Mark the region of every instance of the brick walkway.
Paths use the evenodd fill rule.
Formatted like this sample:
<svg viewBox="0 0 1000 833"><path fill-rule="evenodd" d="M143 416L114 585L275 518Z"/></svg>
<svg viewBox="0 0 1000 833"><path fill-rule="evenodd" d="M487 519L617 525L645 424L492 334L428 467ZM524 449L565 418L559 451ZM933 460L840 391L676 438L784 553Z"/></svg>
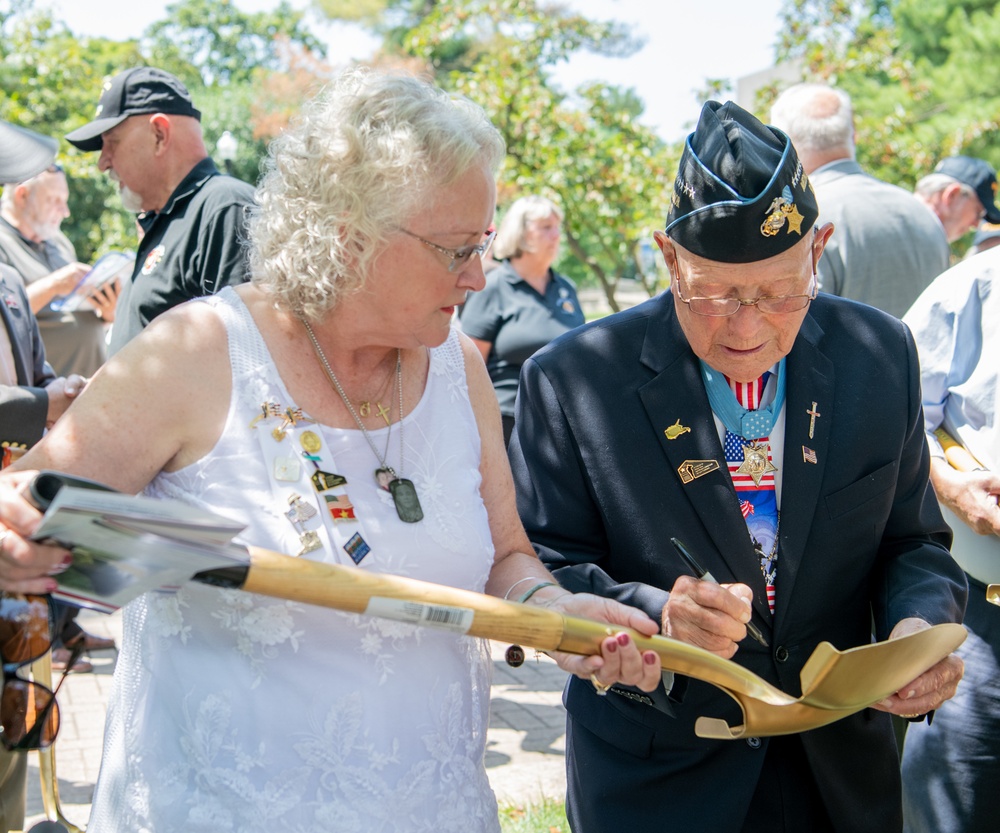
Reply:
<svg viewBox="0 0 1000 833"><path fill-rule="evenodd" d="M564 759L564 710L560 698L566 675L549 657L533 658L533 651L527 650L528 660L518 669L509 668L503 660L506 645L493 643L494 675L486 764L491 782L500 804L516 804L539 801L542 797L562 799L565 792ZM115 651L93 652L94 673L69 675L58 696L63 722L55 747L58 788L64 817L82 829L85 825L100 764L105 707L111 686ZM29 757L27 829L45 818L40 794L37 756L32 752ZM120 617L83 612L78 622L89 632L120 639Z"/></svg>

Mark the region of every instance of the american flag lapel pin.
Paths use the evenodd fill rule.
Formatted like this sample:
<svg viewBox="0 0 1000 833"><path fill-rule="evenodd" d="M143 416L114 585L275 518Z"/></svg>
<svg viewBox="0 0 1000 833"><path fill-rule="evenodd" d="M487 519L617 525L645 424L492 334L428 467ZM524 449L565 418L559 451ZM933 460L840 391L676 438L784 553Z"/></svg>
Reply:
<svg viewBox="0 0 1000 833"><path fill-rule="evenodd" d="M805 446L802 446L802 450L803 462L805 462L813 464L817 464L817 456L815 451Z"/></svg>

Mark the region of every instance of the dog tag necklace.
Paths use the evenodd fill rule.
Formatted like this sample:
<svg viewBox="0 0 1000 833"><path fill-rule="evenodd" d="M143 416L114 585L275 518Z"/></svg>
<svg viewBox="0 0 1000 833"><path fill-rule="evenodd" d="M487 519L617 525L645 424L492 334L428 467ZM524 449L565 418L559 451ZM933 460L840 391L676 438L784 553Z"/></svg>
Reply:
<svg viewBox="0 0 1000 833"><path fill-rule="evenodd" d="M371 437L342 387L324 353L308 321L301 319L305 329L322 367L362 433L379 462L379 466L374 473L375 480L381 488L384 480L388 481L385 487L391 495L398 517L405 523L416 523L424 518L415 487L411 480L399 476L392 467L387 465L388 443L385 454L381 455ZM400 464L402 469L404 452L403 435L403 400L401 366L401 350L397 348L396 374L399 408Z"/></svg>

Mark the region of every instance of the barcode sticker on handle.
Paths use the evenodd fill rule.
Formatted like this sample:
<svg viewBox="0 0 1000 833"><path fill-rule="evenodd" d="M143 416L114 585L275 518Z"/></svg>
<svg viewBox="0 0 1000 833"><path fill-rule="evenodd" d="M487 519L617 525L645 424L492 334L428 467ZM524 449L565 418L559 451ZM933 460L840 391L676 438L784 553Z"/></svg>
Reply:
<svg viewBox="0 0 1000 833"><path fill-rule="evenodd" d="M471 609L423 603L377 596L370 599L364 612L366 614L422 626L431 627L461 634L467 633L474 620L474 613Z"/></svg>

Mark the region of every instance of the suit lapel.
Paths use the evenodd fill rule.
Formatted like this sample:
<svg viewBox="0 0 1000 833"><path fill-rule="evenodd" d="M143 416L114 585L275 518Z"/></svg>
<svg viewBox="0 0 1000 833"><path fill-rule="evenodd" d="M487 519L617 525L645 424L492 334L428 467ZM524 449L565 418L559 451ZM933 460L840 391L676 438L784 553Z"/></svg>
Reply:
<svg viewBox="0 0 1000 833"><path fill-rule="evenodd" d="M679 490L682 498L673 510L679 518L686 514L699 519L718 554L694 552L720 582L739 581L751 587L758 612L770 619L765 586L727 469L724 454L696 358L690 350L673 314L668 294L666 316L651 316L642 356L642 362L656 372L656 376L639 390L639 395L653 431L665 456L669 470L663 474L672 492ZM718 468L684 482L679 470L714 462ZM729 574L717 568L719 558L726 565ZM689 524L679 521L673 527L680 530Z"/></svg>
<svg viewBox="0 0 1000 833"><path fill-rule="evenodd" d="M820 507L825 468L829 462L829 447L831 428L835 415L833 411L835 376L833 363L816 346L822 335L822 328L808 315L787 360L784 452L780 514L780 543L776 589L775 627L779 627L788 608L787 600L791 600L815 513ZM811 422L814 426L813 437L809 436ZM810 411L818 414L813 421Z"/></svg>
<svg viewBox="0 0 1000 833"><path fill-rule="evenodd" d="M29 363L33 357L24 356L21 347L24 340L21 336L23 316L28 313L22 309L26 300L21 298L18 292L8 284L5 276L0 273L0 294L2 302L0 306L0 313L3 317L3 322L12 352L18 385L24 386L32 384L32 374L28 373ZM15 316L14 309L21 310L21 318Z"/></svg>

